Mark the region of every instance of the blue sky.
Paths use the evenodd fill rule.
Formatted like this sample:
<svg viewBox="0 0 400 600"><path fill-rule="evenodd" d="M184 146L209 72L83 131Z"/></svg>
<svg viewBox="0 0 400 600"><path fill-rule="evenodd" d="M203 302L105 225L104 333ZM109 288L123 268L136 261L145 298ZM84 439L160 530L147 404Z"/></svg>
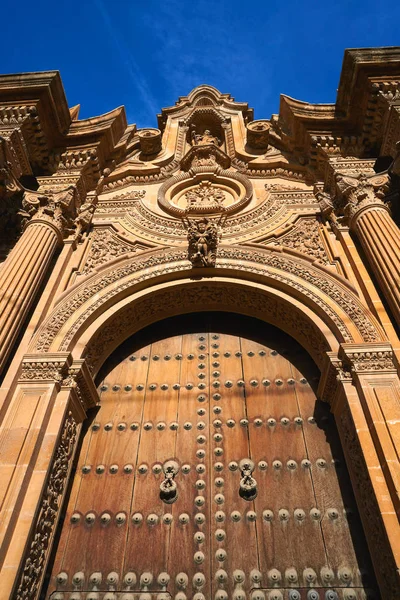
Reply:
<svg viewBox="0 0 400 600"><path fill-rule="evenodd" d="M334 102L345 48L400 45L400 3L380 3L376 1L297 2L292 0L271 1L181 0L84 0L80 2L18 1L3 0L2 14L8 16L3 22L0 42L1 60L0 72L7 73L56 69L60 71L69 105L81 104L80 118L95 116L124 104L129 123L137 123L138 127L156 126L156 114L163 107L173 105L179 96L185 95L196 85L207 83L233 95L236 100L247 101L255 110L255 118L268 118L279 110L279 94L283 93L308 102Z"/></svg>

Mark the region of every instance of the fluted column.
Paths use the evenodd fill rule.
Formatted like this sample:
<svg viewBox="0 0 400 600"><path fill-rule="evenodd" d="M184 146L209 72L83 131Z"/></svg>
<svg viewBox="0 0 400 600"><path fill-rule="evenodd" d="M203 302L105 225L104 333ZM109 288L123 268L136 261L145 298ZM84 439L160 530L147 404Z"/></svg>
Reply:
<svg viewBox="0 0 400 600"><path fill-rule="evenodd" d="M28 222L24 232L6 260L0 268L0 373L4 367L13 345L27 314L30 309L49 267L57 246L62 243L63 236L69 233L67 216L74 203L75 190L72 188L64 192L53 195L41 196L35 193L26 193L23 203L24 208L23 215Z"/></svg>
<svg viewBox="0 0 400 600"><path fill-rule="evenodd" d="M357 179L338 175L337 180L337 185L345 200L344 213L348 217L350 230L355 233L363 249L376 278L380 288L385 297L397 323L400 324L400 231L391 216L389 208L379 196L382 195L387 181L387 175L368 177L360 175Z"/></svg>

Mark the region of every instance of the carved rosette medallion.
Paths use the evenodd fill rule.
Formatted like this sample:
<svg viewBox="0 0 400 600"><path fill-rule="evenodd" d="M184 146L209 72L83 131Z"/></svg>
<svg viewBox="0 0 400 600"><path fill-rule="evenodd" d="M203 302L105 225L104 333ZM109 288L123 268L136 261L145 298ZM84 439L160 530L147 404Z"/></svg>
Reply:
<svg viewBox="0 0 400 600"><path fill-rule="evenodd" d="M161 207L168 213L180 218L192 214L233 214L248 204L252 196L252 187L250 181L243 175L232 171L224 170L220 168L212 169L205 167L198 167L195 173L193 168L190 173L181 173L164 183L159 190L158 201Z"/></svg>

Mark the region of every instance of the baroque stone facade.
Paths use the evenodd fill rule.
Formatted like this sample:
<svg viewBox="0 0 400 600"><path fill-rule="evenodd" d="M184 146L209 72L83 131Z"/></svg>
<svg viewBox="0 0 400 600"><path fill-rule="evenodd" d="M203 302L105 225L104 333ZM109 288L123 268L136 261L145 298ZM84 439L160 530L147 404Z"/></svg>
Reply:
<svg viewBox="0 0 400 600"><path fill-rule="evenodd" d="M400 403L399 361L400 353L400 237L397 219L400 194L400 48L346 50L336 104L314 105L282 96L279 114L255 122L251 107L210 86L201 85L158 114L158 128L139 129L127 122L123 107L89 120L78 120L78 107L68 108L59 72L0 76L0 304L0 429L1 433L0 598L40 599L70 477L73 457L87 413L99 400L93 380L106 359L128 336L163 318L198 311L224 311L251 316L273 324L297 340L320 369L319 398L328 403L336 420L383 599L394 600L400 594L400 481L399 477Z"/></svg>

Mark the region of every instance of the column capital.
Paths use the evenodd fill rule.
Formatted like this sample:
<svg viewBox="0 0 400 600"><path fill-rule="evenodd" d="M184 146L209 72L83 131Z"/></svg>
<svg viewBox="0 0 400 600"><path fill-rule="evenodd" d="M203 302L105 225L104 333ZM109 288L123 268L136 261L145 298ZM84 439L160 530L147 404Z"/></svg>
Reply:
<svg viewBox="0 0 400 600"><path fill-rule="evenodd" d="M55 353L49 353L27 354L23 357L19 379L19 383L25 385L32 383L36 386L39 384L49 383L57 385L58 389L70 390L75 398L75 405L79 406L82 420L85 418L87 410L96 406L99 402L99 397L93 379L86 362L83 358L73 361L72 355L67 352L57 352Z"/></svg>
<svg viewBox="0 0 400 600"><path fill-rule="evenodd" d="M318 389L318 397L332 405L334 405L337 393L340 389L340 383L345 384L353 384L358 376L363 375L385 375L396 376L400 369L391 345L387 342L373 343L356 344L350 343L341 345L338 353L332 352L326 352L325 366L322 371L321 377Z"/></svg>
<svg viewBox="0 0 400 600"><path fill-rule="evenodd" d="M388 174L382 174L369 176L364 173L360 173L354 176L350 176L345 173L338 172L335 176L336 190L336 209L348 218L350 230L354 227L359 216L366 211L376 208L382 209L390 212L388 206L384 203L383 199L389 188L389 178Z"/></svg>
<svg viewBox="0 0 400 600"><path fill-rule="evenodd" d="M55 383L61 385L61 383L68 374L69 367L72 365L72 355L68 352L57 352L55 353L49 353L27 354L23 357L21 367L19 378L20 383L34 382L37 383Z"/></svg>
<svg viewBox="0 0 400 600"><path fill-rule="evenodd" d="M364 374L362 375L383 373L386 374L397 374L399 367L394 353L390 343L383 342L381 343L357 344L342 344L339 351L339 357L347 370L353 374Z"/></svg>

